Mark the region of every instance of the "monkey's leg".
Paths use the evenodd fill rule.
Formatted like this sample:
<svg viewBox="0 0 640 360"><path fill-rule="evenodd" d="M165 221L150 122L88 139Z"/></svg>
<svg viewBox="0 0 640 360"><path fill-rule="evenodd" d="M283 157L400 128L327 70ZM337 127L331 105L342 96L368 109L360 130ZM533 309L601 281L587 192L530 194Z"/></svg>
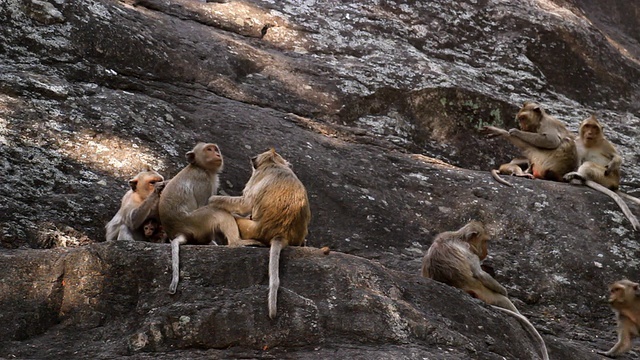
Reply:
<svg viewBox="0 0 640 360"><path fill-rule="evenodd" d="M125 221L131 229L136 229L140 228L153 212L157 213L157 209L159 200L159 196L158 192L154 191L140 204L140 206L130 212Z"/></svg>
<svg viewBox="0 0 640 360"><path fill-rule="evenodd" d="M599 354L609 357L614 357L622 354L630 350L632 346L631 334L629 330L623 324L619 324L618 337L618 341L610 350L606 352L602 352L598 351Z"/></svg>
<svg viewBox="0 0 640 360"><path fill-rule="evenodd" d="M282 248L284 247L283 240L274 237L271 242L269 265L269 284L268 307L269 316L272 320L275 318L277 311L277 295L280 283L279 278L279 261Z"/></svg>
<svg viewBox="0 0 640 360"><path fill-rule="evenodd" d="M176 294L177 287L179 280L179 246L187 243L187 237L181 234L171 241L172 266L172 279L169 290L169 294Z"/></svg>
<svg viewBox="0 0 640 360"><path fill-rule="evenodd" d="M250 246L265 246L262 242L249 238L247 239L242 239L239 231L239 227L234 216L222 210L219 210L212 215L212 219L215 223L216 230L217 230L223 233L227 240L229 247Z"/></svg>
<svg viewBox="0 0 640 360"><path fill-rule="evenodd" d="M506 313L510 315L515 317L516 319L520 320L523 325L536 339L540 344L541 352L543 360L549 360L548 352L544 340L535 328L526 317L522 316L517 310L515 312L502 307L494 306L492 304L492 307L498 310ZM506 300L510 303L508 299Z"/></svg>
<svg viewBox="0 0 640 360"><path fill-rule="evenodd" d="M133 234L125 224L121 224L120 227L118 235L117 240L135 240L133 236Z"/></svg>
<svg viewBox="0 0 640 360"><path fill-rule="evenodd" d="M616 192L622 197L636 204L640 205L640 199L637 198L627 194L620 191Z"/></svg>
<svg viewBox="0 0 640 360"><path fill-rule="evenodd" d="M513 185L507 181L503 179L499 176L499 174L498 170L492 168L491 173L492 176L497 182L510 187L513 187Z"/></svg>
<svg viewBox="0 0 640 360"><path fill-rule="evenodd" d="M250 219L242 218L236 218L236 222L240 233L240 237L243 239L254 239L258 238L259 234L259 222Z"/></svg>

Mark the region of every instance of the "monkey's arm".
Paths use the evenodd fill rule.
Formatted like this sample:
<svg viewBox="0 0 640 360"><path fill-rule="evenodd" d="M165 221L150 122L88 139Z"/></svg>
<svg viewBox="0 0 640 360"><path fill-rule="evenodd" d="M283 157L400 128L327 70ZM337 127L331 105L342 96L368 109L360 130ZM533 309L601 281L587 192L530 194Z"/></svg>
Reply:
<svg viewBox="0 0 640 360"><path fill-rule="evenodd" d="M475 254L469 257L469 261L473 277L480 281L485 287L495 292L504 296L507 296L507 290L501 285L489 274L482 270L479 260Z"/></svg>
<svg viewBox="0 0 640 360"><path fill-rule="evenodd" d="M533 146L544 149L548 149L552 150L558 148L562 142L562 137L558 134L554 132L547 132L537 133L522 131L518 129L509 129L509 135L516 138L521 140Z"/></svg>
<svg viewBox="0 0 640 360"><path fill-rule="evenodd" d="M162 191L166 183L167 182L161 182L154 184L154 191L136 208L131 211L125 220L130 229L137 229L142 226L145 221L152 215L157 214L158 210L158 205L161 191Z"/></svg>
<svg viewBox="0 0 640 360"><path fill-rule="evenodd" d="M612 158L606 166L605 175L606 176L607 176L613 171L619 171L622 163L622 158L619 154L615 153L614 153Z"/></svg>
<svg viewBox="0 0 640 360"><path fill-rule="evenodd" d="M243 215L251 213L252 209L252 205L245 197L241 196L220 196L214 195L209 198L209 205L219 209L221 209L233 214L234 213Z"/></svg>

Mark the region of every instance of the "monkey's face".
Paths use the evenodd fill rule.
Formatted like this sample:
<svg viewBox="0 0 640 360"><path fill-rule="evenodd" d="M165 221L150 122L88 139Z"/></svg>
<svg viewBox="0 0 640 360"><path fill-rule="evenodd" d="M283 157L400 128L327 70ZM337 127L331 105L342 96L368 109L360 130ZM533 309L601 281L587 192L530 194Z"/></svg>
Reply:
<svg viewBox="0 0 640 360"><path fill-rule="evenodd" d="M216 144L208 143L198 143L193 150L186 153L186 157L189 163L203 168L209 170L217 171L222 169L223 165L223 158L220 149Z"/></svg>
<svg viewBox="0 0 640 360"><path fill-rule="evenodd" d="M591 118L586 120L581 124L580 131L580 136L585 146L589 147L597 144L602 137L602 128L600 124L594 119Z"/></svg>
<svg viewBox="0 0 640 360"><path fill-rule="evenodd" d="M143 227L145 237L152 237L156 229L155 225L150 222Z"/></svg>
<svg viewBox="0 0 640 360"><path fill-rule="evenodd" d="M133 191L138 193L142 196L146 198L147 195L154 191L154 185L155 183L164 181L164 178L158 173L152 170L141 172L129 181L130 186Z"/></svg>
<svg viewBox="0 0 640 360"><path fill-rule="evenodd" d="M534 103L526 102L517 114L516 117L519 123L520 129L524 131L531 132L537 132L540 126L541 121L543 116L542 110L539 105Z"/></svg>
<svg viewBox="0 0 640 360"><path fill-rule="evenodd" d="M635 297L640 296L640 284L632 282L628 280L621 280L616 282L609 287L610 292L609 301L610 304L619 304L633 301Z"/></svg>

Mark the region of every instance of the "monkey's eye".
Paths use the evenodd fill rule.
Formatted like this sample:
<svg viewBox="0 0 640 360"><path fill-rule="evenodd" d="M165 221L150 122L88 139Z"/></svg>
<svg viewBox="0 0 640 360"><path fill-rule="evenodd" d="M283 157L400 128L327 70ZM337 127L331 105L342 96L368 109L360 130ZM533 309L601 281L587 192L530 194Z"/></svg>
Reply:
<svg viewBox="0 0 640 360"><path fill-rule="evenodd" d="M152 180L148 182L153 185L154 184L158 182L157 180Z"/></svg>

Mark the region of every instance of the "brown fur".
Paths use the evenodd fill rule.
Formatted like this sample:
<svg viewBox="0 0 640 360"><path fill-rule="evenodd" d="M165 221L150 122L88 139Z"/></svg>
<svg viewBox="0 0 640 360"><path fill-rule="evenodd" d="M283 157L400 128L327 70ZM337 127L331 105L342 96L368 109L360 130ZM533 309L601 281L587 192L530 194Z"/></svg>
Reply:
<svg viewBox="0 0 640 360"><path fill-rule="evenodd" d="M487 243L489 236L483 224L477 221L471 221L459 230L440 233L434 240L423 259L422 266L422 276L459 288L471 295L517 318L539 342L543 359L549 360L546 347L543 339L528 320L522 315L508 298L506 289L481 268L481 260L485 259L488 253L487 248Z"/></svg>
<svg viewBox="0 0 640 360"><path fill-rule="evenodd" d="M252 158L253 174L244 188L242 197L215 196L210 199L210 204L232 213L243 214L251 214L250 218L238 218L237 221L242 239L254 239L267 245L271 246L269 268L270 279L268 308L270 317L275 319L276 313L277 292L279 286L278 263L281 249L289 245L298 246L303 246L311 216L306 189L291 169L288 162L272 149Z"/></svg>
<svg viewBox="0 0 640 360"><path fill-rule="evenodd" d="M640 284L625 279L617 281L609 286L610 293L609 302L616 315L617 324L618 340L616 344L607 352L597 352L603 355L610 357L618 356L629 351L632 347L632 339L639 336L640 328Z"/></svg>
<svg viewBox="0 0 640 360"><path fill-rule="evenodd" d="M579 132L580 136L576 141L578 151L580 166L576 172L570 173L564 176L568 181L577 175L581 178L594 181L604 186L613 191L618 190L620 181L620 168L622 163L622 159L616 149L604 136L602 125L598 121L594 115L592 115L581 123Z"/></svg>
<svg viewBox="0 0 640 360"><path fill-rule="evenodd" d="M578 164L578 158L576 146L573 140L574 136L568 131L562 122L547 114L537 103L526 102L516 115L521 130L515 129L506 130L490 126L484 127L482 131L492 137L499 136L506 138L521 150L532 166L532 173L535 178L558 181L562 181L565 174L576 169Z"/></svg>
<svg viewBox="0 0 640 360"><path fill-rule="evenodd" d="M148 219L158 219L158 205L160 194L164 185L163 183L164 179L160 174L155 171L150 169L139 173L133 178L129 182L131 189L126 192L121 201L121 206L116 214L105 227L107 241L116 240L145 240L144 232L142 228L143 225Z"/></svg>
<svg viewBox="0 0 640 360"><path fill-rule="evenodd" d="M208 205L208 199L217 193L219 183L218 174L223 169L223 158L217 144L199 143L193 149L185 154L189 164L178 173L167 185L160 198L159 207L159 213L162 226L171 240L173 274L169 292L173 294L177 288L179 273L179 246L187 243L196 244L208 244L215 241L217 233L222 235L230 245L245 244L240 239L238 228L234 217L228 212Z"/></svg>
<svg viewBox="0 0 640 360"><path fill-rule="evenodd" d="M577 170L566 174L564 177L565 181L579 180L585 185L610 197L617 203L623 213L630 221L634 229L640 228L640 223L617 192L620 181L620 168L622 163L622 159L615 148L604 136L601 124L597 121L596 117L593 115L583 121L580 127L580 137L576 140L579 157L581 165ZM620 193L630 200L634 198L633 197Z"/></svg>
<svg viewBox="0 0 640 360"><path fill-rule="evenodd" d="M499 176L500 174L513 176L520 177L524 177L532 179L534 178L532 174L526 172L522 169L520 165L523 161L522 159L515 159L508 163L500 165L499 169L495 169L491 170L492 177L498 182L505 185L513 187L513 185ZM528 161L524 158L524 164L528 164Z"/></svg>

